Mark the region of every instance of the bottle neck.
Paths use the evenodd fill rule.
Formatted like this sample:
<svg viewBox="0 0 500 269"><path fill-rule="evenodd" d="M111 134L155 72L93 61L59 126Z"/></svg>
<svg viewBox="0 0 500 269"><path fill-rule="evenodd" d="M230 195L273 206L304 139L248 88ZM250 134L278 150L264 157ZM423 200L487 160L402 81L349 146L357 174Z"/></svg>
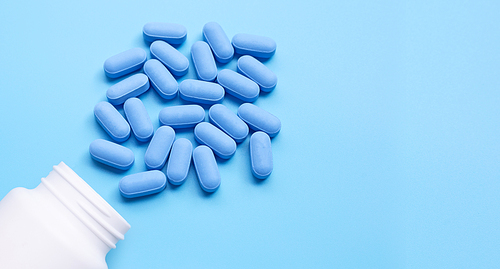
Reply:
<svg viewBox="0 0 500 269"><path fill-rule="evenodd" d="M65 164L62 162L56 165L46 178L41 179L43 185L80 221L99 239L110 249L115 248L118 241L124 239L124 234L130 229L130 225L98 194L81 178Z"/></svg>

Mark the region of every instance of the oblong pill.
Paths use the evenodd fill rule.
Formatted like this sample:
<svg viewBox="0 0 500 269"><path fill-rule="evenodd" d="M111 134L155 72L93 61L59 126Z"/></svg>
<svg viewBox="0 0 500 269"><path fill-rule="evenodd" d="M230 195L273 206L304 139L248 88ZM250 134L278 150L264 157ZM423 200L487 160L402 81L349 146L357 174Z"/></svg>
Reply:
<svg viewBox="0 0 500 269"><path fill-rule="evenodd" d="M174 48L169 44L161 40L157 40L152 43L150 47L151 55L158 60L164 64L173 75L177 76L181 76L185 75L188 71L189 65L189 61L184 55Z"/></svg>
<svg viewBox="0 0 500 269"><path fill-rule="evenodd" d="M210 46L214 54L217 61L221 63L226 63L230 61L233 57L234 53L234 49L229 40L227 36L222 28L218 23L214 22L209 22L204 25L203 30L203 34L204 38Z"/></svg>
<svg viewBox="0 0 500 269"><path fill-rule="evenodd" d="M149 140L153 135L154 129L151 120L143 103L140 99L136 98L130 98L125 101L124 106L124 111L128 121L137 140L141 142L145 142Z"/></svg>
<svg viewBox="0 0 500 269"><path fill-rule="evenodd" d="M145 41L152 42L156 40L162 40L175 45L181 44L185 41L187 36L187 32L186 28L182 25L174 23L154 22L150 22L145 24L143 28L143 36Z"/></svg>
<svg viewBox="0 0 500 269"><path fill-rule="evenodd" d="M144 74L140 73L141 74L136 74L129 77L121 81L110 87L107 91L106 95L109 102L114 105L118 105L122 104L129 98L138 96L142 94L148 90L150 86L148 77Z"/></svg>
<svg viewBox="0 0 500 269"><path fill-rule="evenodd" d="M206 145L212 149L216 155L224 159L228 159L232 157L236 150L236 144L234 140L225 133L213 125L207 122L202 122L195 126L194 133L195 137L198 142L202 144Z"/></svg>
<svg viewBox="0 0 500 269"><path fill-rule="evenodd" d="M162 98L167 99L172 99L177 96L178 88L178 83L172 75L168 70L162 63L155 59L149 59L144 65L144 72L148 77L152 86Z"/></svg>
<svg viewBox="0 0 500 269"><path fill-rule="evenodd" d="M239 58L237 65L237 70L241 73L249 78L255 82L259 85L261 90L265 92L269 92L273 90L276 86L277 82L277 77L275 73L271 71L268 67L256 59L252 57L247 55L248 56L243 56Z"/></svg>
<svg viewBox="0 0 500 269"><path fill-rule="evenodd" d="M165 189L166 185L166 178L163 172L157 170L153 170L134 174L126 176L121 179L119 183L119 189L122 195L127 198L132 198L139 197L161 192Z"/></svg>
<svg viewBox="0 0 500 269"><path fill-rule="evenodd" d="M222 86L223 86L226 92L243 101L248 102L254 102L259 96L259 86L255 82L248 78L234 71L228 69L224 69L219 72L217 78L217 82Z"/></svg>
<svg viewBox="0 0 500 269"><path fill-rule="evenodd" d="M135 48L122 52L107 59L104 63L103 67L106 75L111 78L116 78L133 72L137 70L141 69L147 58L146 52L141 48Z"/></svg>
<svg viewBox="0 0 500 269"><path fill-rule="evenodd" d="M92 158L97 161L112 167L122 170L127 170L133 165L135 158L133 152L129 149L125 147L115 143L101 139L96 139L90 144L89 149Z"/></svg>
<svg viewBox="0 0 500 269"><path fill-rule="evenodd" d="M203 104L213 104L222 102L224 95L224 89L220 85L215 83L197 80L190 79L186 79L179 84L179 93L181 98L187 101Z"/></svg>
<svg viewBox="0 0 500 269"><path fill-rule="evenodd" d="M276 48L276 44L274 40L268 37L261 36L249 34L240 33L235 35L232 40L232 44L236 53L243 55L251 55L260 58L269 58L274 55Z"/></svg>
<svg viewBox="0 0 500 269"><path fill-rule="evenodd" d="M273 159L272 154L270 137L264 132L258 131L251 135L250 141L250 155L252 172L254 176L260 179L264 179L268 177L272 173L273 167Z"/></svg>
<svg viewBox="0 0 500 269"><path fill-rule="evenodd" d="M147 149L145 154L144 159L147 169L154 169L158 170L162 169L166 161L171 148L173 142L175 138L175 131L171 127L167 126L160 126L156 131Z"/></svg>
<svg viewBox="0 0 500 269"><path fill-rule="evenodd" d="M211 50L208 44L202 41L197 41L192 45L191 50L191 54L193 62L197 75L200 80L209 81L214 81L217 75L217 67Z"/></svg>
<svg viewBox="0 0 500 269"><path fill-rule="evenodd" d="M249 129L246 123L242 121L239 117L225 106L221 104L214 104L209 110L208 114L210 122L226 133L238 143L242 142L248 135Z"/></svg>
<svg viewBox="0 0 500 269"><path fill-rule="evenodd" d="M250 103L243 103L238 109L238 115L243 121L247 123L250 128L257 131L262 131L266 133L271 137L276 136L279 132L281 128L281 123L279 119L275 116L267 111L257 106Z"/></svg>
<svg viewBox="0 0 500 269"><path fill-rule="evenodd" d="M196 170L200 185L203 190L207 192L214 192L220 187L221 179L217 164L213 153L211 149L206 146L202 145L195 148L193 152L193 162Z"/></svg>
<svg viewBox="0 0 500 269"><path fill-rule="evenodd" d="M200 122L204 121L205 117L205 111L201 106L197 105L181 105L175 106L166 107L161 110L159 114L159 120L162 125L167 125L177 129L180 128L188 128L193 127Z"/></svg>
<svg viewBox="0 0 500 269"><path fill-rule="evenodd" d="M192 154L193 148L191 142L187 139L183 138L179 138L173 143L170 155L167 166L166 174L168 179L171 184L176 185L181 185L186 179L188 174L191 161Z"/></svg>
<svg viewBox="0 0 500 269"><path fill-rule="evenodd" d="M116 109L114 106L107 102L103 101L97 104L94 108L94 114L97 121L108 134L111 138L117 142L122 142L126 141L129 137L130 133L130 127L127 121L123 117Z"/></svg>

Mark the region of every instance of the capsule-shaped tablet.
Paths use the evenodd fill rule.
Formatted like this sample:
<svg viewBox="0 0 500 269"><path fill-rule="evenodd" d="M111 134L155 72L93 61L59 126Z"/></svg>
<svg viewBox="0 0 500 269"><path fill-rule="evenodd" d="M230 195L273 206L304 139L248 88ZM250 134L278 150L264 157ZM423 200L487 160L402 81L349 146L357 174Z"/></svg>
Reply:
<svg viewBox="0 0 500 269"><path fill-rule="evenodd" d="M184 182L187 177L189 170L193 148L191 142L187 139L183 138L179 138L173 143L170 155L167 166L166 174L168 179L171 184L176 185L180 185Z"/></svg>
<svg viewBox="0 0 500 269"><path fill-rule="evenodd" d="M179 84L179 93L181 98L187 101L202 104L213 104L222 102L224 95L224 89L220 85L215 83L197 80L190 79L186 79Z"/></svg>
<svg viewBox="0 0 500 269"><path fill-rule="evenodd" d="M265 92L269 92L273 90L276 86L277 82L277 77L275 73L271 71L268 67L256 59L250 56L243 56L239 58L237 65L237 70L241 73L249 78L255 82L259 85L261 90Z"/></svg>
<svg viewBox="0 0 500 269"><path fill-rule="evenodd" d="M239 117L225 106L221 104L214 104L209 110L208 116L211 123L216 126L227 134L232 138L238 143L242 142L248 135L249 129L246 123L242 121Z"/></svg>
<svg viewBox="0 0 500 269"><path fill-rule="evenodd" d="M202 122L195 126L194 133L195 137L198 143L206 145L212 149L216 155L223 159L227 159L231 158L234 154L236 150L236 144L234 140L225 133L213 125L207 122Z"/></svg>
<svg viewBox="0 0 500 269"><path fill-rule="evenodd" d="M166 186L166 178L164 173L157 170L153 170L134 174L126 176L121 179L119 183L119 189L122 195L127 198L132 198L144 196L153 194L158 193L164 190Z"/></svg>
<svg viewBox="0 0 500 269"><path fill-rule="evenodd" d="M171 127L167 126L160 126L156 131L147 149L145 154L144 159L147 169L152 170L158 170L162 169L166 161L171 148L173 142L175 138L175 131Z"/></svg>
<svg viewBox="0 0 500 269"><path fill-rule="evenodd" d="M211 50L208 44L202 41L198 41L192 45L191 50L191 54L193 62L197 75L200 80L209 81L214 81L217 75L217 67Z"/></svg>
<svg viewBox="0 0 500 269"><path fill-rule="evenodd" d="M148 90L150 86L148 77L144 74L140 73L129 77L121 81L110 87L107 91L106 95L109 102L114 105L118 105L122 104L129 98L136 97L142 94Z"/></svg>
<svg viewBox="0 0 500 269"><path fill-rule="evenodd" d="M233 46L231 44L227 36L222 28L218 23L214 22L209 22L204 25L203 30L203 34L204 38L210 46L214 54L217 61L221 63L225 63L229 62L233 58L234 52Z"/></svg>
<svg viewBox="0 0 500 269"><path fill-rule="evenodd" d="M186 28L182 25L174 23L154 22L150 22L145 24L143 28L143 36L145 41L149 42L153 42L156 40L162 40L171 44L177 45L181 44L185 41L187 36L187 32Z"/></svg>
<svg viewBox="0 0 500 269"><path fill-rule="evenodd" d="M260 179L264 179L268 177L272 173L273 167L273 159L272 154L270 137L266 133L258 131L253 134L250 139L250 155L252 172L254 176Z"/></svg>
<svg viewBox="0 0 500 269"><path fill-rule="evenodd" d="M279 132L281 128L281 121L277 117L265 110L257 106L250 103L243 103L238 109L238 115L243 121L247 123L250 128L257 131L262 131L266 133L271 137L276 136Z"/></svg>
<svg viewBox="0 0 500 269"><path fill-rule="evenodd" d="M94 106L94 114L97 121L113 140L117 142L122 142L126 141L129 137L130 133L130 126L120 113L116 109L115 107L107 102L103 101Z"/></svg>
<svg viewBox="0 0 500 269"><path fill-rule="evenodd" d="M244 76L234 71L227 69L225 69L220 71L217 77L217 82L222 86L223 86L226 92L243 101L248 102L254 102L259 96L259 86L255 82Z"/></svg>
<svg viewBox="0 0 500 269"><path fill-rule="evenodd" d="M166 107L161 110L159 114L159 120L162 125L166 125L176 129L185 128L190 128L201 122L205 120L205 111L201 106L197 105L181 105L175 106Z"/></svg>
<svg viewBox="0 0 500 269"><path fill-rule="evenodd" d="M140 99L136 98L130 98L125 101L124 106L124 111L128 121L137 140L141 142L145 142L149 140L153 135L154 129L151 120L143 103Z"/></svg>
<svg viewBox="0 0 500 269"><path fill-rule="evenodd" d="M165 99L172 99L177 96L178 88L178 83L172 75L162 63L155 59L149 59L144 65L144 73L149 77L150 83L160 96Z"/></svg>
<svg viewBox="0 0 500 269"><path fill-rule="evenodd" d="M195 148L193 152L193 162L196 170L200 185L203 190L207 192L214 192L220 187L221 179L217 164L213 153L211 149L206 146L202 145Z"/></svg>
<svg viewBox="0 0 500 269"><path fill-rule="evenodd" d="M274 55L276 48L276 44L274 40L268 37L261 36L249 34L240 33L233 36L232 43L234 49L237 54L245 55L249 55L260 58L269 58Z"/></svg>
<svg viewBox="0 0 500 269"><path fill-rule="evenodd" d="M141 69L147 58L146 52L141 48L133 48L113 56L109 58L105 61L103 66L106 75L111 78L116 78L133 72L137 70Z"/></svg>
<svg viewBox="0 0 500 269"><path fill-rule="evenodd" d="M189 61L184 55L174 48L169 44L163 41L157 40L152 43L150 47L151 55L158 60L163 63L174 76L181 76L185 75L188 71L189 65Z"/></svg>
<svg viewBox="0 0 500 269"><path fill-rule="evenodd" d="M125 147L115 143L101 139L96 139L90 144L89 149L92 158L97 161L112 167L122 170L127 170L133 165L135 158L133 152L129 149Z"/></svg>

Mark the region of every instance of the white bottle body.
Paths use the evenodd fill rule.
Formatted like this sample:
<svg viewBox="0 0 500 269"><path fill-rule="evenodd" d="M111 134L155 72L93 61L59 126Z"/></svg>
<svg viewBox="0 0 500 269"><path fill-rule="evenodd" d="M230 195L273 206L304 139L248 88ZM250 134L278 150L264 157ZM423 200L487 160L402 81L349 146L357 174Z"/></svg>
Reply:
<svg viewBox="0 0 500 269"><path fill-rule="evenodd" d="M107 268L105 256L118 240L123 238L130 225L108 204L66 165L61 163L34 189L14 188L0 202L0 264L2 268L71 268L75 269L84 268Z"/></svg>

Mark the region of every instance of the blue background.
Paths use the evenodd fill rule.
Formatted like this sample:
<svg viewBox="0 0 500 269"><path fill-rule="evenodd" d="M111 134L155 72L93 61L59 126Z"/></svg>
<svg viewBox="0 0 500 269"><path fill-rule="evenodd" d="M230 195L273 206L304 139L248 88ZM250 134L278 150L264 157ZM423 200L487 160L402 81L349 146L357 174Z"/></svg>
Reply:
<svg viewBox="0 0 500 269"><path fill-rule="evenodd" d="M1 92L0 119L0 198L15 186L34 188L53 166L63 160L112 205L133 227L106 258L110 268L490 268L500 265L500 145L499 141L500 123L500 1L490 1L188 1L20 1L0 3L0 88ZM265 64L278 75L278 86L272 93L262 95L255 103L282 119L282 131L272 142L275 171L266 181L255 180L249 166L248 139L240 145L234 157L218 164L223 182L214 195L204 195L192 167L185 185L142 199L128 200L120 196L117 183L124 175L144 171L143 156L147 146L132 138L125 143L136 154L136 163L128 172L120 173L95 162L89 157L88 146L96 138L109 138L94 119L93 106L105 98L106 89L118 81L105 78L102 65L106 58L133 47L149 48L142 38L142 26L149 21L175 22L186 26L189 38L178 50L189 57L190 46L201 38L201 29L206 22L218 21L229 37L244 32L272 37L278 44L276 55ZM153 89L141 96L155 127L159 126L158 113L162 107L182 103L178 98L173 101L163 101ZM235 112L239 102L228 96L223 103ZM183 131L177 135L194 141L191 131ZM235 69L236 59L218 68ZM193 67L182 79L195 78Z"/></svg>

